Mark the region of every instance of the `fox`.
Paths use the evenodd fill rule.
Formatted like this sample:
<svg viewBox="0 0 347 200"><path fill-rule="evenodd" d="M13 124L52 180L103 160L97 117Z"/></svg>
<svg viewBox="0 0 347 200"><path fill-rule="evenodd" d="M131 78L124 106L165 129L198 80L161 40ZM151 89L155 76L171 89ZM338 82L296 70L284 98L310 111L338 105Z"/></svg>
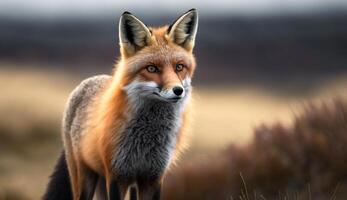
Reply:
<svg viewBox="0 0 347 200"><path fill-rule="evenodd" d="M155 27L149 27L130 12L124 12L121 16L119 22L119 35L120 57L114 66L113 75L98 75L83 80L70 94L63 116L62 129L63 150L51 178L43 198L47 200L64 199L80 200L103 199L124 199L129 190L131 198L143 200L159 200L164 179L169 170L176 162L187 147L188 143L192 105L191 97L192 89L191 82L196 66L196 61L193 51L198 25L198 13L196 9L191 9L182 15L169 26Z"/></svg>

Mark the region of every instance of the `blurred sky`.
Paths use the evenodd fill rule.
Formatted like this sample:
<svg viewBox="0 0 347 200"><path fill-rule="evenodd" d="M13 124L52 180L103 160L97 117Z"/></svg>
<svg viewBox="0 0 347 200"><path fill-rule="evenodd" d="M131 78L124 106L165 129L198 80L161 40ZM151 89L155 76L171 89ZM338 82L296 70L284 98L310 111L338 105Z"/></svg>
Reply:
<svg viewBox="0 0 347 200"><path fill-rule="evenodd" d="M165 0L133 0L129 1L111 0L38 0L0 0L0 16L13 17L42 17L47 18L66 17L97 16L114 15L115 12L122 12L126 10L138 13L154 14L162 12L169 13L177 13L177 10L186 10L194 7L199 9L202 12L207 15L244 14L244 15L265 14L278 14L292 12L304 12L331 9L347 9L347 0L254 0L250 1L240 0L217 0L209 1L187 0L163 1Z"/></svg>

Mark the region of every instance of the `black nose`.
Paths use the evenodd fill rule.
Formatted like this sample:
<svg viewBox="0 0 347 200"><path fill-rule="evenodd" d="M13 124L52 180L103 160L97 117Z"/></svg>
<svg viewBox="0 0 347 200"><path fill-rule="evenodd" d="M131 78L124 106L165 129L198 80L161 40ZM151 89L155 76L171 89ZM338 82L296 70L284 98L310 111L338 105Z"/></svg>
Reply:
<svg viewBox="0 0 347 200"><path fill-rule="evenodd" d="M174 94L176 94L178 96L182 94L183 92L183 88L178 86L174 87L173 90Z"/></svg>

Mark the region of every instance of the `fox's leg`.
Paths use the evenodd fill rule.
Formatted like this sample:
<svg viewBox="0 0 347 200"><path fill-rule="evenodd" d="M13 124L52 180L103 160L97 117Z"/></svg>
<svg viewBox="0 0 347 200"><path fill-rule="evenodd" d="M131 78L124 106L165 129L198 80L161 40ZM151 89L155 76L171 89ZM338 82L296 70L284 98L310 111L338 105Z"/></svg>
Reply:
<svg viewBox="0 0 347 200"><path fill-rule="evenodd" d="M128 189L130 184L128 183L130 182L124 181L117 181L117 184L119 192L120 199L123 200L125 199L126 195Z"/></svg>
<svg viewBox="0 0 347 200"><path fill-rule="evenodd" d="M161 181L157 180L150 181L146 180L147 181L142 180L138 180L138 186L139 200L160 200L161 186Z"/></svg>
<svg viewBox="0 0 347 200"><path fill-rule="evenodd" d="M99 176L97 185L96 190L96 192L97 200L106 200L108 199L106 185L106 181L104 177L100 176Z"/></svg>
<svg viewBox="0 0 347 200"><path fill-rule="evenodd" d="M74 160L72 161L68 161L68 165L70 178L72 190L73 200L80 200L82 184L82 179L81 175L82 175L80 171L77 166L77 165Z"/></svg>
<svg viewBox="0 0 347 200"><path fill-rule="evenodd" d="M121 195L117 182L113 180L113 182L112 180L109 186L109 199L112 200L124 200L121 197Z"/></svg>
<svg viewBox="0 0 347 200"><path fill-rule="evenodd" d="M95 188L97 181L97 174L92 171L86 166L85 166L79 158L75 158L79 156L71 156L71 158L69 158L68 164L69 172L71 183L73 194L73 200L85 200L92 199L94 194Z"/></svg>
<svg viewBox="0 0 347 200"><path fill-rule="evenodd" d="M132 186L132 188L131 186L129 190L130 200L137 200L137 194L138 196L137 191L135 186Z"/></svg>
<svg viewBox="0 0 347 200"><path fill-rule="evenodd" d="M111 186L112 180L110 175L111 174L106 171L105 179L106 191L107 196L107 200L111 200L111 188L112 188Z"/></svg>
<svg viewBox="0 0 347 200"><path fill-rule="evenodd" d="M83 169L80 161L77 161L77 159L75 159L76 161L76 176L73 184L74 186L74 200L81 200L81 198L83 186L85 176L84 169Z"/></svg>
<svg viewBox="0 0 347 200"><path fill-rule="evenodd" d="M98 175L93 171L86 167L83 167L83 174L85 174L81 177L84 177L82 181L83 181L82 185L83 185L81 197L82 200L92 200L95 192L96 187L98 180Z"/></svg>
<svg viewBox="0 0 347 200"><path fill-rule="evenodd" d="M125 181L122 181L112 180L109 186L109 199L112 200L124 200L126 196L127 191L129 187L129 183Z"/></svg>
<svg viewBox="0 0 347 200"><path fill-rule="evenodd" d="M120 200L121 198L119 187L116 181L111 181L111 183L109 187L110 194L110 198L108 198L106 186L106 181L103 177L99 177L97 188L97 199L100 200L105 200L109 199L114 200ZM137 195L136 190L136 188L132 187L130 191L130 200L137 200L136 195ZM126 191L122 193L126 193ZM122 195L125 196L125 194Z"/></svg>
<svg viewBox="0 0 347 200"><path fill-rule="evenodd" d="M80 195L79 185L78 171L78 167L75 158L75 156L73 155L71 146L67 145L66 144L66 149L65 153L67 165L68 170L70 179L71 186L72 192L72 199L74 200L78 200Z"/></svg>
<svg viewBox="0 0 347 200"><path fill-rule="evenodd" d="M69 134L65 129L64 131L63 138L64 144L64 148L67 165L68 170L69 174L72 192L72 199L75 200L79 200L81 191L80 187L80 181L79 179L80 173L79 167L77 150L75 150L73 144L72 140L73 140Z"/></svg>

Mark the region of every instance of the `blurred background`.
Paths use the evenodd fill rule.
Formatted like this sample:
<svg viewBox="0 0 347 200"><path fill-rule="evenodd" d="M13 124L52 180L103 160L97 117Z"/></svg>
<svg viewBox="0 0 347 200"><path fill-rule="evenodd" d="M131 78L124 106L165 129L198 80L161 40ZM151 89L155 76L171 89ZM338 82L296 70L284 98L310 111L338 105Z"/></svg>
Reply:
<svg viewBox="0 0 347 200"><path fill-rule="evenodd" d="M147 24L157 26L171 23L181 14L193 7L198 9L200 17L195 53L198 65L194 81L195 114L191 147L179 163L170 173L165 182L163 199L334 199L344 199L347 195L347 175L347 0L255 0L251 1L235 0L196 1L190 0L167 1L153 0L144 1L86 0L52 0L48 1L32 0L1 0L0 8L0 199L39 199L42 195L62 146L60 135L60 125L65 102L69 93L83 79L98 74L111 73L115 59L119 54L117 21L124 11L130 11Z"/></svg>

